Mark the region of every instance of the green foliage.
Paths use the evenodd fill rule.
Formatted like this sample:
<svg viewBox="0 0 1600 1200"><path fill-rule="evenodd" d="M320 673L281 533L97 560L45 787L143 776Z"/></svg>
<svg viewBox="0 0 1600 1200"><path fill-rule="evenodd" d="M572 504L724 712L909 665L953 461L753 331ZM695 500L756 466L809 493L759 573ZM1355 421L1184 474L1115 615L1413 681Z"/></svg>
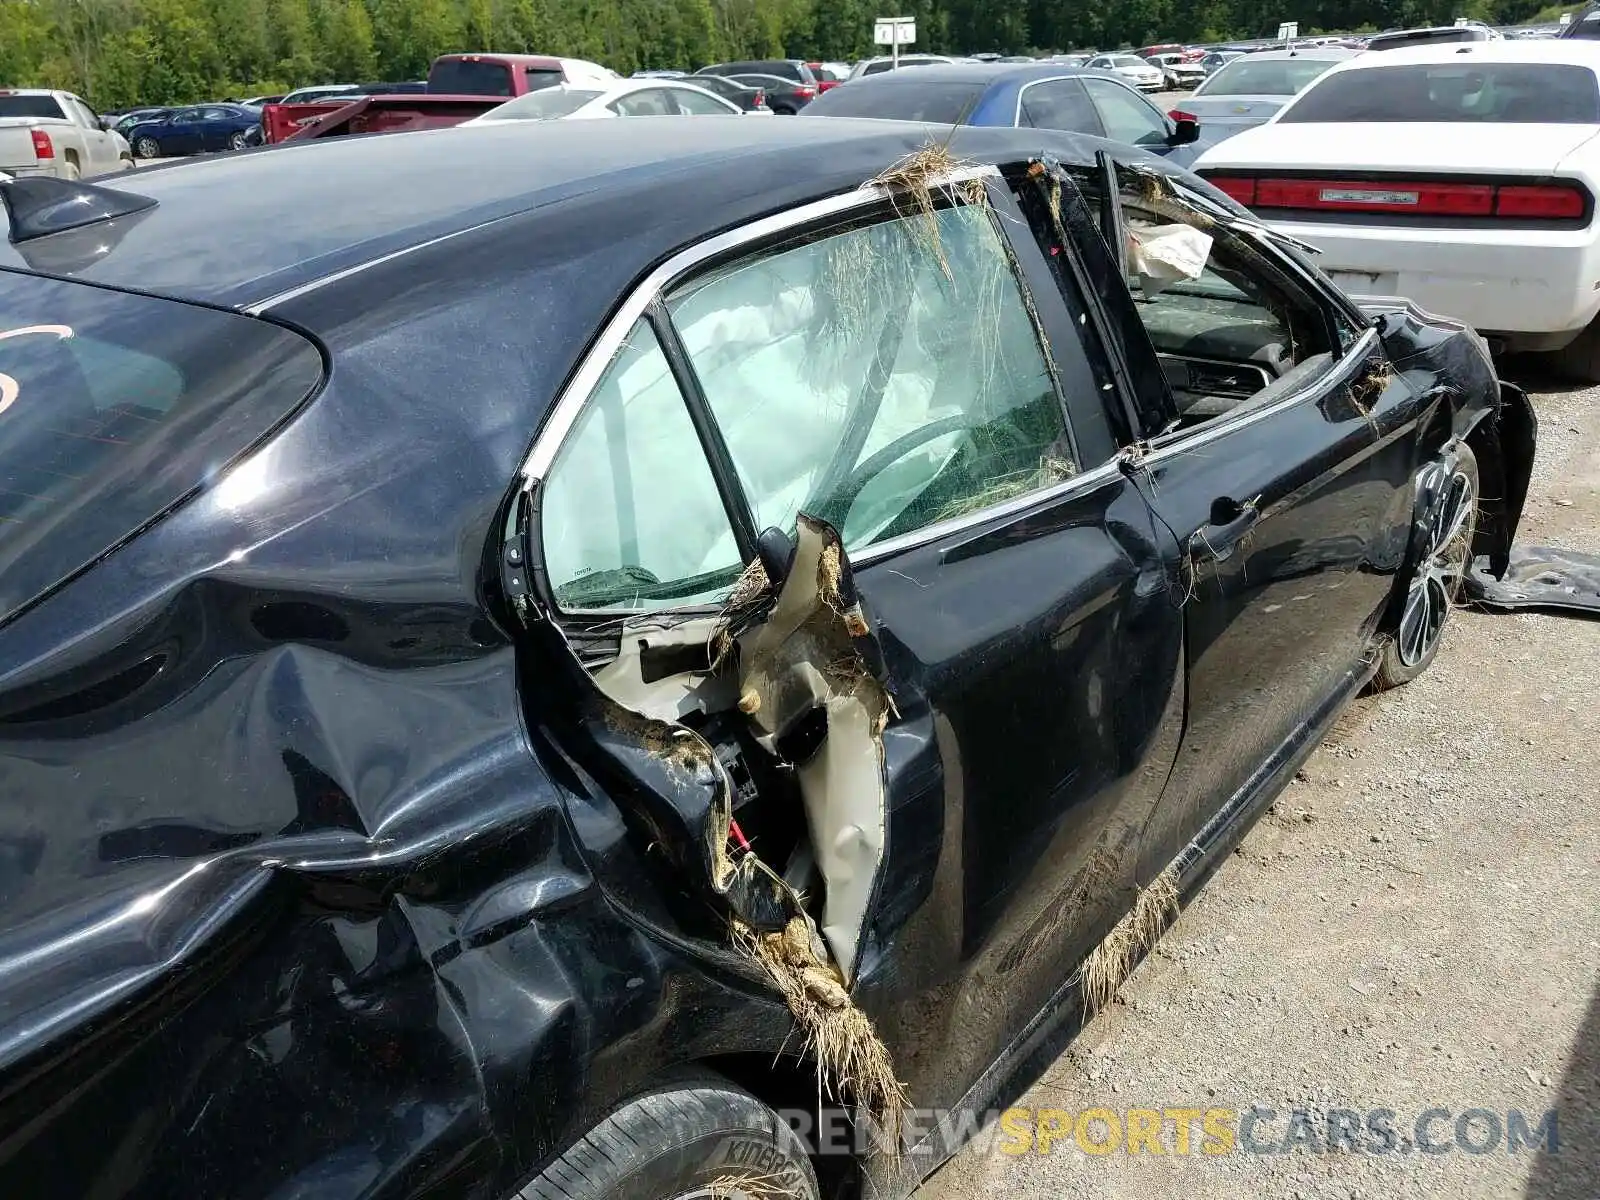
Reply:
<svg viewBox="0 0 1600 1200"><path fill-rule="evenodd" d="M1584 5L1578 4L1556 4L1539 8L1527 16L1517 18L1531 24L1552 24L1560 21L1562 15L1570 13L1575 14ZM1531 0L1536 4L1539 0Z"/></svg>
<svg viewBox="0 0 1600 1200"><path fill-rule="evenodd" d="M1422 23L1447 23L1461 15L1508 22L1555 20L1566 7L1538 8L1542 0L1316 0L1309 9L1269 0L1033 0L686 0L0 0L0 86L55 86L76 90L103 108L212 99L326 82L419 79L439 53L467 50L550 53L597 60L624 73L643 68L694 68L716 60L788 56L845 61L877 52L871 43L871 19L880 15L911 15L918 20L918 50L1009 53L1134 46L1155 42L1269 36L1286 16L1306 30L1368 30Z"/></svg>

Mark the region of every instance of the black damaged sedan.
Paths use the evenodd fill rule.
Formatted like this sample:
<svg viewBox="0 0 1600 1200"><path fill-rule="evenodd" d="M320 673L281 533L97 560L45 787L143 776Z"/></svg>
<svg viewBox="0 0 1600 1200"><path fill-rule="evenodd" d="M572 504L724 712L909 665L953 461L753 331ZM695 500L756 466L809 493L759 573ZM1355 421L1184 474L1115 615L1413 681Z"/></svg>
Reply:
<svg viewBox="0 0 1600 1200"><path fill-rule="evenodd" d="M0 249L0 1163L11 1197L593 1198L908 1193L972 1128L925 1110L981 1114L1017 1094L1276 794L1352 695L1426 670L1471 557L1502 571L1532 466L1534 417L1470 331L1396 301L1352 302L1289 245L1200 181L1111 143L1033 130L962 129L942 148L914 125L666 119L457 129L324 143L136 172L105 188L43 179L0 183L10 238ZM858 1133L831 1155L817 1131L840 1116Z"/></svg>

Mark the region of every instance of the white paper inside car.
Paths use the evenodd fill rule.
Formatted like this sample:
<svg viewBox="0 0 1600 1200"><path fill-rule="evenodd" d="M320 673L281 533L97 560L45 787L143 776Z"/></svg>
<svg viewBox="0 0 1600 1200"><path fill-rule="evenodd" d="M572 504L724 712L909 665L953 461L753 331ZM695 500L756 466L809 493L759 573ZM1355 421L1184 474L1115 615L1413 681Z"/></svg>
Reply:
<svg viewBox="0 0 1600 1200"><path fill-rule="evenodd" d="M1143 295L1154 296L1177 281L1200 279L1210 255L1213 240L1209 235L1189 225L1178 223L1159 225L1130 221L1127 225L1130 266L1139 277Z"/></svg>

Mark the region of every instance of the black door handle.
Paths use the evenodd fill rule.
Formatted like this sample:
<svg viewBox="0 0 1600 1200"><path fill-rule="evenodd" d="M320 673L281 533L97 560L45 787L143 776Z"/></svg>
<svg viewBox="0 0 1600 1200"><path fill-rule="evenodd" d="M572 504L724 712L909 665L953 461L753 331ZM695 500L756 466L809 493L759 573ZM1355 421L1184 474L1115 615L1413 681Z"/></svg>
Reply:
<svg viewBox="0 0 1600 1200"><path fill-rule="evenodd" d="M1195 558L1222 561L1230 557L1241 544L1259 520L1259 510L1254 500L1242 504L1227 498L1222 498L1213 503L1210 523L1195 532L1189 540L1190 555Z"/></svg>

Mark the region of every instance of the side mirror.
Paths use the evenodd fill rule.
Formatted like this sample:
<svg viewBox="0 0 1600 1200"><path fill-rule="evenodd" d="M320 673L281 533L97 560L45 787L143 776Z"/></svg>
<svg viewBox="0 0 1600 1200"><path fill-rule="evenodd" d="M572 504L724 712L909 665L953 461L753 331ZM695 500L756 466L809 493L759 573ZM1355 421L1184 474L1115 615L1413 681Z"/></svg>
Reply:
<svg viewBox="0 0 1600 1200"><path fill-rule="evenodd" d="M1193 119L1178 119L1173 122L1172 130L1168 137L1168 144L1175 147L1194 143L1198 141L1200 133L1200 127L1199 122Z"/></svg>

